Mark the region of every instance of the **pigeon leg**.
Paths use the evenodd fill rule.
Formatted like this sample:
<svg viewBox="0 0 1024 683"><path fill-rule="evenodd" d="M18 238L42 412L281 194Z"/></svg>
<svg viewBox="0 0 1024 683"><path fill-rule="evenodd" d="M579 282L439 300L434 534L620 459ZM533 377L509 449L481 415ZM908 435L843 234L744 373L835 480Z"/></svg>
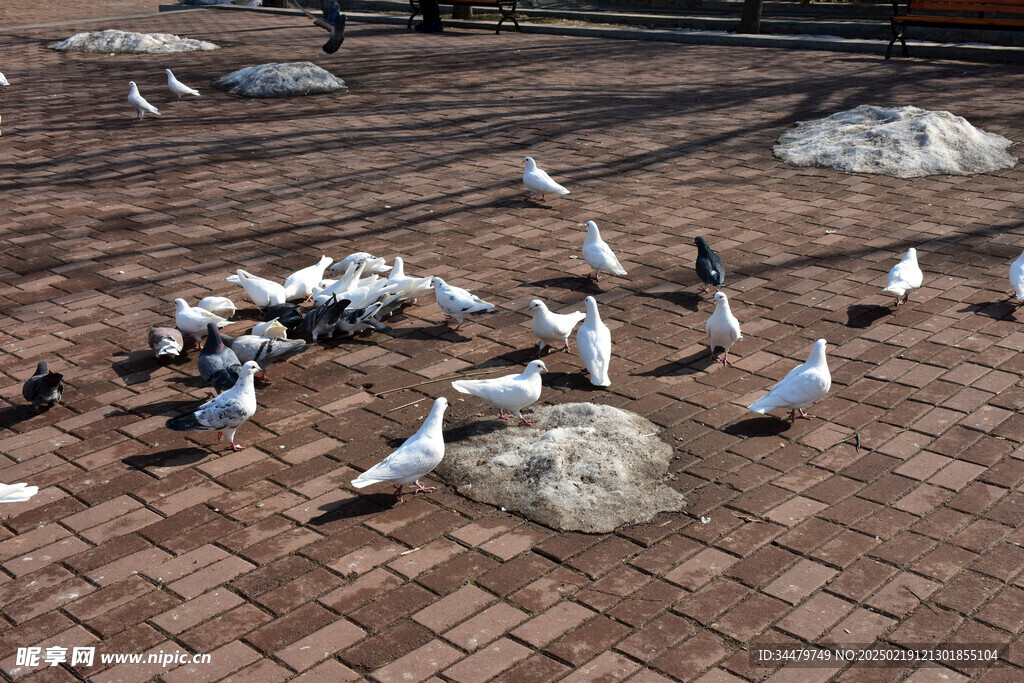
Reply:
<svg viewBox="0 0 1024 683"><path fill-rule="evenodd" d="M527 418L520 416L521 421L522 419L522 424L528 426L532 426L537 421L532 421L527 419Z"/></svg>
<svg viewBox="0 0 1024 683"><path fill-rule="evenodd" d="M219 431L217 436L218 440L222 440L223 438L223 431Z"/></svg>
<svg viewBox="0 0 1024 683"><path fill-rule="evenodd" d="M807 413L801 408L802 409L799 409L800 418L809 420L814 418L815 416L812 415Z"/></svg>
<svg viewBox="0 0 1024 683"><path fill-rule="evenodd" d="M512 415L505 415L504 413L504 409L499 409L499 418L503 420L507 420Z"/></svg>
<svg viewBox="0 0 1024 683"><path fill-rule="evenodd" d="M728 362L728 351L727 349L724 353L722 360L723 366L727 366L731 363Z"/></svg>
<svg viewBox="0 0 1024 683"><path fill-rule="evenodd" d="M395 488L395 494L398 498L398 504L404 503L403 492L402 493L403 485L396 485Z"/></svg>
<svg viewBox="0 0 1024 683"><path fill-rule="evenodd" d="M593 277L594 282L598 282L600 278L599 273L599 272L595 270Z"/></svg>
<svg viewBox="0 0 1024 683"><path fill-rule="evenodd" d="M461 328L463 324L463 322L460 322L454 329L453 327L453 331L459 331Z"/></svg>
<svg viewBox="0 0 1024 683"><path fill-rule="evenodd" d="M415 483L417 487L415 493L419 493L421 492L426 493L430 493L436 490L436 487L425 487L421 485L417 480Z"/></svg>
<svg viewBox="0 0 1024 683"><path fill-rule="evenodd" d="M234 451L238 451L242 450L246 447L245 446L234 443L236 442L231 441L230 448Z"/></svg>
<svg viewBox="0 0 1024 683"><path fill-rule="evenodd" d="M567 339L565 341L563 350L567 352L570 352L570 348Z"/></svg>
<svg viewBox="0 0 1024 683"><path fill-rule="evenodd" d="M536 358L540 358L543 354L543 350L544 346L542 343L538 348L533 357Z"/></svg>
<svg viewBox="0 0 1024 683"><path fill-rule="evenodd" d="M707 293L709 292L709 288L707 284L705 283L703 287L701 288L700 293Z"/></svg>

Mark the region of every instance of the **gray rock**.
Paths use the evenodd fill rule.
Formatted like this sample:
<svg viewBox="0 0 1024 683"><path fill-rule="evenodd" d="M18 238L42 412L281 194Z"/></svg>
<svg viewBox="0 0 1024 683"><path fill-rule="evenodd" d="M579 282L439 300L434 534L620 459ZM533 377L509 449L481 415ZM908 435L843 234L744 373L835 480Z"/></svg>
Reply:
<svg viewBox="0 0 1024 683"><path fill-rule="evenodd" d="M640 416L613 407L586 403L541 406L529 416L537 421L534 427L506 425L495 420L483 420L445 434L446 456L434 472L468 498L513 510L536 522L560 531L571 530L593 533L609 533L622 526L646 522L662 511L678 511L684 504L683 496L663 483L673 454L672 448L657 437L658 427Z"/></svg>
<svg viewBox="0 0 1024 683"><path fill-rule="evenodd" d="M343 80L310 62L293 62L291 63L272 63L244 68L217 79L213 83L213 87L238 95L257 98L301 96L329 93L347 89Z"/></svg>
<svg viewBox="0 0 1024 683"><path fill-rule="evenodd" d="M59 51L101 53L137 54L144 53L168 53L216 50L219 46L211 42L180 37L172 34L158 33L139 33L114 30L78 33L65 40L50 44L48 47Z"/></svg>

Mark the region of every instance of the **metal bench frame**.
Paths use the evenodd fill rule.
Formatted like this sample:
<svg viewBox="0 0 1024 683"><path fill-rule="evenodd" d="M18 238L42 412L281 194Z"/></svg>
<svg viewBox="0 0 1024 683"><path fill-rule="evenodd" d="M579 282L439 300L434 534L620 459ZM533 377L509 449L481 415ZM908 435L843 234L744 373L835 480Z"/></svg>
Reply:
<svg viewBox="0 0 1024 683"><path fill-rule="evenodd" d="M906 7L904 13L900 14L899 0L892 0L893 14L891 21L892 39L887 47L885 59L890 59L893 46L898 39L901 44L903 57L910 57L904 36L906 27L911 25L986 30L1024 30L1024 0L922 0L918 5L919 14L913 14L915 7L914 0L906 0Z"/></svg>
<svg viewBox="0 0 1024 683"><path fill-rule="evenodd" d="M444 4L477 6L480 7L497 8L501 16L498 22L495 33L500 34L501 26L506 20L510 20L514 25L516 31L522 32L515 15L517 7L517 0L484 0L476 2L469 0L444 0ZM418 0L409 0L411 13L406 27L410 29L416 16L422 14L421 8Z"/></svg>

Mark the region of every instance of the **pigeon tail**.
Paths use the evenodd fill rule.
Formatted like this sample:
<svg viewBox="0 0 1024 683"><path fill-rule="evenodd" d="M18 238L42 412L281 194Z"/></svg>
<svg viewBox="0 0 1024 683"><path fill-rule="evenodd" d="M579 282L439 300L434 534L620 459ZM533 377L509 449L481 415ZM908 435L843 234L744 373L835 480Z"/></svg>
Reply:
<svg viewBox="0 0 1024 683"><path fill-rule="evenodd" d="M165 423L165 427L172 430L179 431L199 431L208 429L200 423L196 417L194 412L191 412L169 419Z"/></svg>

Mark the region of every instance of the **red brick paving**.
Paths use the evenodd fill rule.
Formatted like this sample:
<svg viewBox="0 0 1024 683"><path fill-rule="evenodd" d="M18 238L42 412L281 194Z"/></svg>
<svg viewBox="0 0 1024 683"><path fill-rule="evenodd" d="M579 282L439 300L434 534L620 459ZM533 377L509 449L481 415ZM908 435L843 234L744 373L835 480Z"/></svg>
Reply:
<svg viewBox="0 0 1024 683"><path fill-rule="evenodd" d="M17 647L97 645L101 652L209 651L213 664L171 667L124 664L81 670L99 680L426 680L737 680L934 678L932 668L774 669L753 667L746 652L761 643L1009 643L1001 667L952 666L946 677L1016 680L1022 676L1024 449L1020 316L1005 299L1007 265L1021 251L1021 172L905 180L791 168L772 159L770 145L791 123L869 102L948 109L989 130L1021 140L1020 72L1012 67L558 37L449 31L438 37L355 23L340 57L325 59L305 19L203 12L119 20L103 27L172 32L221 42L221 52L160 56L57 55L40 46L92 24L11 31L0 45L0 66L14 85L0 95L0 223L3 329L0 333L0 482L29 481L42 489L30 502L5 506L0 535L0 669L17 680L72 680L70 669L14 667ZM671 484L687 497L687 511L601 537L552 531L442 489L397 507L386 490L355 492L347 482L415 429L443 382L377 397L373 394L493 362L520 364L534 344L521 309L535 296L570 306L595 293L617 343L611 390L592 392L574 355L552 354L544 401L592 400L636 410L656 422L675 449ZM207 436L165 431L165 417L202 396L190 359L161 368L142 347L148 326L169 323L173 298L240 294L222 280L237 265L278 277L326 253L338 257L357 250L405 256L410 273L436 273L498 302L503 314L467 324L464 336L443 330L428 299L393 321L396 336L373 335L312 352L281 368L238 438L250 448L231 454ZM235 66L285 59L315 61L347 79L345 95L255 102L217 94L208 81ZM789 370L818 336L829 339L834 390L815 410L825 419L791 426L744 411L749 399ZM702 340L709 303L694 296L692 236L704 234L727 261L729 291L745 332L732 368L709 367ZM631 272L595 288L579 279L580 223L594 218ZM906 308L881 311L884 274L909 245L918 247L928 279ZM20 384L42 358L66 377L65 403L37 417L21 410ZM527 152L573 190L543 205L523 201L517 179ZM134 124L123 91L132 78L166 115ZM199 100L165 103L163 67L205 92ZM68 9L68 19L151 10L141 2ZM30 2L18 14L0 13L3 25L42 23L53 18ZM479 404L453 402L449 426L479 419Z"/></svg>

